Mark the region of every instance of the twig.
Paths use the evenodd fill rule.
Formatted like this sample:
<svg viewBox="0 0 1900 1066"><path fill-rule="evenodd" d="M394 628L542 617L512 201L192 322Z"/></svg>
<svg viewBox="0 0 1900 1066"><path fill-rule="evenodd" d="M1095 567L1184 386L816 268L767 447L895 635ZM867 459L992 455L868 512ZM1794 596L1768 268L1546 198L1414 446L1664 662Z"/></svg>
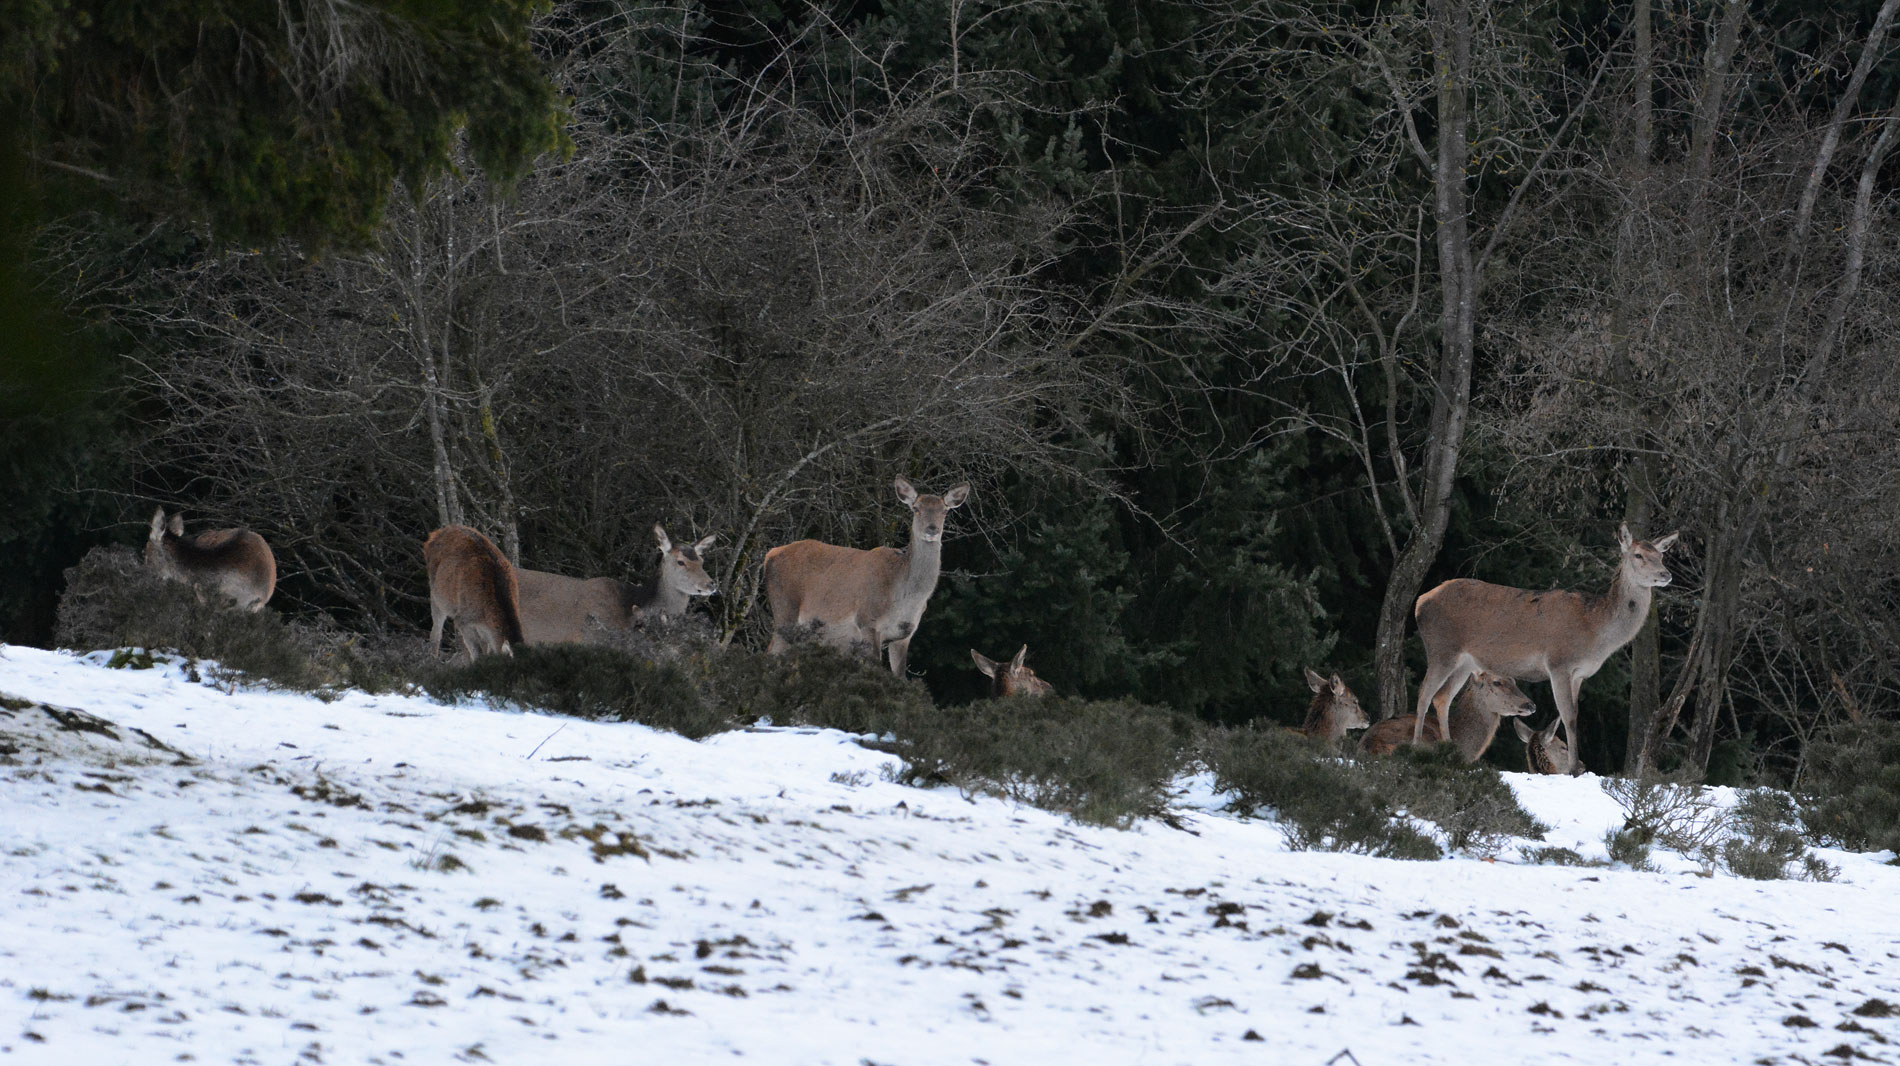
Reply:
<svg viewBox="0 0 1900 1066"><path fill-rule="evenodd" d="M564 722L538 744L531 751L525 759L531 760L538 751L550 740L560 732L565 729L568 723Z"/></svg>

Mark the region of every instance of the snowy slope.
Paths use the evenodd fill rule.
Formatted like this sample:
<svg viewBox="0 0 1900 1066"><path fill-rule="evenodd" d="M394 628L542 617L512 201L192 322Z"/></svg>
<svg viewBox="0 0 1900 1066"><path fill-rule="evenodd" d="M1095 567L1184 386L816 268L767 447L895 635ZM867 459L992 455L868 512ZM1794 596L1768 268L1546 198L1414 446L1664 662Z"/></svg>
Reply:
<svg viewBox="0 0 1900 1066"><path fill-rule="evenodd" d="M178 667L112 671L93 658L0 646L0 694L86 712L102 722L26 704L0 711L0 1057L23 1063L399 1063L1164 1064L1396 1062L1900 1062L1900 1022L1868 1001L1900 1005L1900 868L1834 852L1838 883L1771 882L1457 859L1421 864L1286 850L1272 822L1234 818L1185 799L1175 827L1149 822L1127 831L1079 827L1050 812L885 782L883 756L834 731L757 729L692 742L644 728L363 694L336 700L210 687ZM1588 779L1512 779L1534 815L1557 827L1549 840L1591 854L1622 812Z"/></svg>

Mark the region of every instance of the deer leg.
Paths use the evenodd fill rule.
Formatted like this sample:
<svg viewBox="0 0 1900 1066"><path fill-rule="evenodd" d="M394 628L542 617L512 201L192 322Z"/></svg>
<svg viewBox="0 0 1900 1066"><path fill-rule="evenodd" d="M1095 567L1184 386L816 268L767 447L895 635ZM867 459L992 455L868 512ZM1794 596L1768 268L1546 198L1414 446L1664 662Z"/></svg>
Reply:
<svg viewBox="0 0 1900 1066"><path fill-rule="evenodd" d="M1432 704L1436 714L1439 742L1451 740L1451 731L1449 725L1449 708L1452 701L1458 694L1476 670L1476 664L1468 661L1461 661L1444 684L1433 697ZM1422 718L1415 731L1422 729Z"/></svg>
<svg viewBox="0 0 1900 1066"><path fill-rule="evenodd" d="M1455 668L1455 664L1440 664L1428 660L1426 672L1421 682L1415 708L1415 723L1411 742L1415 745L1422 743L1423 733L1423 724L1427 710L1436 694Z"/></svg>
<svg viewBox="0 0 1900 1066"><path fill-rule="evenodd" d="M1568 764L1560 769L1560 773L1573 774L1577 772L1580 760L1577 731L1578 700L1582 678L1572 674L1551 677L1552 691L1569 749Z"/></svg>
<svg viewBox="0 0 1900 1066"><path fill-rule="evenodd" d="M431 659L440 659L441 640L446 618L446 614L442 608L432 600L432 626L429 648Z"/></svg>
<svg viewBox="0 0 1900 1066"><path fill-rule="evenodd" d="M1421 684L1415 710L1415 720L1412 742L1416 746L1423 742L1423 730L1428 708L1437 710L1441 739L1449 737L1447 706L1476 668L1461 658L1446 664L1429 664L1426 675Z"/></svg>
<svg viewBox="0 0 1900 1066"><path fill-rule="evenodd" d="M890 666L894 675L902 680L906 675L908 648L911 639L907 637L891 641L888 648Z"/></svg>

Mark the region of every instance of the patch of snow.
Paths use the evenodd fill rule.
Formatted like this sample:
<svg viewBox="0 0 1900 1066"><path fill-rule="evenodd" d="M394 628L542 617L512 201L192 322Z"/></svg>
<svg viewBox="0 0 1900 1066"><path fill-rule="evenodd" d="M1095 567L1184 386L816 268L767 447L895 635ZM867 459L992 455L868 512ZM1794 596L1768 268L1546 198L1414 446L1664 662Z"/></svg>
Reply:
<svg viewBox="0 0 1900 1066"><path fill-rule="evenodd" d="M105 657L0 648L0 767L0 1055L18 1063L287 1062L322 1063L597 1062L842 1064L1327 1062L1348 1049L1357 1063L1503 1061L1816 1062L1841 1051L1891 1062L1900 1020L1853 1012L1873 999L1900 1005L1900 947L1893 930L1900 871L1877 856L1825 851L1840 881L1815 883L1515 863L1519 850L1426 863L1288 850L1272 820L1231 817L1205 774L1181 779L1169 818L1103 830L1002 800L892 784L892 758L833 730L752 728L693 742L641 726L350 692L334 700L210 685L176 659L150 670L108 670ZM1594 778L1508 777L1529 811L1552 828L1545 842L1597 858L1625 814Z"/></svg>

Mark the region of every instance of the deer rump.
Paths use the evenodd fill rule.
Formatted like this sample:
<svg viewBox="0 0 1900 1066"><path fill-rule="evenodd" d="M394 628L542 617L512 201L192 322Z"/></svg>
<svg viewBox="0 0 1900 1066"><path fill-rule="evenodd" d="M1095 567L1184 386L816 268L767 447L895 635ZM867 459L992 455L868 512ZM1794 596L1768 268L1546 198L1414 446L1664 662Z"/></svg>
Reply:
<svg viewBox="0 0 1900 1066"><path fill-rule="evenodd" d="M154 514L146 550L146 560L161 576L220 592L245 610L260 611L273 594L276 571L273 553L262 536L246 528L230 528L203 532L192 536L184 536L182 514L173 513L168 522L161 507Z"/></svg>
<svg viewBox="0 0 1900 1066"><path fill-rule="evenodd" d="M432 615L431 653L439 651L444 622L452 619L471 660L478 655L497 652L512 655L512 647L525 643L520 619L518 582L514 567L488 538L465 526L447 526L431 533L424 548L430 587Z"/></svg>
<svg viewBox="0 0 1900 1066"><path fill-rule="evenodd" d="M813 540L803 540L771 549L765 558L764 580L775 626L786 640L795 639L799 629L814 627L818 638L841 648L869 644L868 652L875 654L885 641L909 636L916 628L918 618L898 619L893 611L903 597L901 585L910 564L905 553L889 547L856 549ZM915 614L920 618L928 590L918 598Z"/></svg>

